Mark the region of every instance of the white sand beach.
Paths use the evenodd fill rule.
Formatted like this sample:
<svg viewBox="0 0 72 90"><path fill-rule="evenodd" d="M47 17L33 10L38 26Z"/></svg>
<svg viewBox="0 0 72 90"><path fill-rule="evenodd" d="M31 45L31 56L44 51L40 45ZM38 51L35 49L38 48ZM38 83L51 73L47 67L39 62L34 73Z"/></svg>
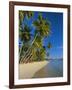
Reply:
<svg viewBox="0 0 72 90"><path fill-rule="evenodd" d="M35 73L39 70L43 68L43 67L49 63L49 61L42 61L38 62L33 62L29 63L19 64L19 79L32 78Z"/></svg>

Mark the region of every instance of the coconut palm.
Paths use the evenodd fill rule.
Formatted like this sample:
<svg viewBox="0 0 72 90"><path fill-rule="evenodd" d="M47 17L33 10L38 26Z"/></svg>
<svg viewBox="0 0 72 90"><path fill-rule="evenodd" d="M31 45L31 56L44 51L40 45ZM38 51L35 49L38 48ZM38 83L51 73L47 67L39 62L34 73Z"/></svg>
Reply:
<svg viewBox="0 0 72 90"><path fill-rule="evenodd" d="M47 57L49 57L49 51L52 47L52 46L51 42L49 42L46 48L47 48Z"/></svg>
<svg viewBox="0 0 72 90"><path fill-rule="evenodd" d="M23 20L26 18L24 17L28 17L28 19L32 17L33 16L33 12L31 11L24 11L20 10L19 13L19 39L20 39L22 43L21 47L19 47L20 61L21 59L21 58L25 51L27 51L27 50L29 46L29 42L31 38L31 36L30 31L31 31L29 27L26 25L23 26L25 27L22 26Z"/></svg>
<svg viewBox="0 0 72 90"><path fill-rule="evenodd" d="M22 44L19 51L21 52L19 52L20 56L20 61L23 54L24 56L24 54L27 50L29 46L29 41L31 40L31 36L30 31L31 31L29 27L28 27L26 24L22 30L19 30L19 39L20 39Z"/></svg>
<svg viewBox="0 0 72 90"><path fill-rule="evenodd" d="M34 13L31 11L24 11L20 10L19 13L19 26L21 27L23 21L25 17L31 18L32 17Z"/></svg>
<svg viewBox="0 0 72 90"><path fill-rule="evenodd" d="M52 48L52 44L49 42L47 46L48 49Z"/></svg>
<svg viewBox="0 0 72 90"><path fill-rule="evenodd" d="M46 53L46 51L44 47L43 46L43 39L49 35L50 33L50 23L49 25L48 21L45 20L41 14L39 14L38 19L33 22L34 27L35 25L36 30L35 31L35 35L37 35L37 38L34 44L37 49L36 55L37 59L41 60L44 59L45 59Z"/></svg>
<svg viewBox="0 0 72 90"><path fill-rule="evenodd" d="M39 14L38 19L33 22L33 24L36 28L36 32L34 33L39 33L37 34L43 38L49 35L50 31L50 24L49 23L46 19L45 20L41 14Z"/></svg>
<svg viewBox="0 0 72 90"><path fill-rule="evenodd" d="M21 18L20 22L19 26L20 24L19 31L19 36L22 42L22 46L20 50L20 58L22 55L22 59L21 57L20 61L26 62L26 63L31 61L35 61L39 60L40 61L45 59L46 54L46 50L44 46L43 45L43 39L49 35L50 33L50 26L47 20L43 18L44 17L40 14L39 13L38 19L33 22L33 25L36 29L34 35L34 41L33 39L31 46L29 42L31 40L30 27L29 27L26 25L24 25L24 29L22 26L21 28L22 22L23 20L26 15L29 19L32 15L31 16L31 12L25 12L21 11L20 14L20 18Z"/></svg>
<svg viewBox="0 0 72 90"><path fill-rule="evenodd" d="M37 57L38 62L39 61L41 61L45 60L46 54L45 48L41 47L43 48L38 48L36 53Z"/></svg>
<svg viewBox="0 0 72 90"><path fill-rule="evenodd" d="M19 30L19 36L20 40L24 42L28 42L30 40L31 36L30 31L32 30L26 25L24 25L24 28Z"/></svg>

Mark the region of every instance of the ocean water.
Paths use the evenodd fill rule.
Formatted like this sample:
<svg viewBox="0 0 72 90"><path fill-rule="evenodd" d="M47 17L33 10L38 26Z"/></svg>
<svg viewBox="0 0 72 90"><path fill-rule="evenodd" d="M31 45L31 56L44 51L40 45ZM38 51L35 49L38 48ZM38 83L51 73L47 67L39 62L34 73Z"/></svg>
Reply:
<svg viewBox="0 0 72 90"><path fill-rule="evenodd" d="M50 78L55 77L63 77L63 60L50 60L48 64L44 67L38 71L34 74L33 78L45 78L48 77L46 78L50 77L48 78L52 77Z"/></svg>

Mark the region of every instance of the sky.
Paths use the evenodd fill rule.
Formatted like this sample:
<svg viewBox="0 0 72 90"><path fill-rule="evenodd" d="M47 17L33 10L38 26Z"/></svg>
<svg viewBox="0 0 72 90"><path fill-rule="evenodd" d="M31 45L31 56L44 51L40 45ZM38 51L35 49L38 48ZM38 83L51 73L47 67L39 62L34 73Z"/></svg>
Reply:
<svg viewBox="0 0 72 90"><path fill-rule="evenodd" d="M54 13L48 12L50 13L45 13L47 14L43 16L47 17L51 24L51 30L52 32L51 35L46 39L52 43L52 47L50 51L50 56L55 58L58 57L56 58L63 57L63 13ZM46 45L46 40L45 43Z"/></svg>
<svg viewBox="0 0 72 90"><path fill-rule="evenodd" d="M46 45L49 43L47 42L51 42L52 46L53 47L49 50L47 51L50 53L50 57L55 58L62 58L63 56L63 13L49 12L42 12L42 16L47 19L50 23L50 27L51 33L46 39L45 37L43 44ZM38 15L38 12L34 12L34 15L31 19L27 20L27 18L25 18L23 24L26 23L29 27L30 25L31 30L32 29L31 33L33 34L35 29L32 25L32 22L37 19Z"/></svg>

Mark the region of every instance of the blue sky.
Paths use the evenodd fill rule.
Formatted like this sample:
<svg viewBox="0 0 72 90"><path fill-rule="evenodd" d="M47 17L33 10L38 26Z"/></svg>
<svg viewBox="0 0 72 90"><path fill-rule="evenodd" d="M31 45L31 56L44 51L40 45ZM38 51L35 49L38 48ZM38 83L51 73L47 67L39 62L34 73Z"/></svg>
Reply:
<svg viewBox="0 0 72 90"><path fill-rule="evenodd" d="M50 56L55 58L56 57L63 57L63 13L55 13L47 12L49 13L45 13L44 16L50 21L51 25L51 30L52 32L51 35L46 39L52 43L52 47L50 51ZM45 43L46 45L46 40Z"/></svg>
<svg viewBox="0 0 72 90"><path fill-rule="evenodd" d="M49 51L50 55L50 57L55 58L63 57L63 13L59 13L49 12L42 12L42 16L47 19L50 23L51 34L45 39L44 40L43 44L46 45L49 43L47 42L51 42L52 43L52 47ZM30 25L31 30L32 29L31 33L33 34L33 33L35 29L32 25L32 22L37 19L38 15L38 12L34 12L34 16L30 19L28 21L26 17L23 23L23 24L26 23L29 27Z"/></svg>

